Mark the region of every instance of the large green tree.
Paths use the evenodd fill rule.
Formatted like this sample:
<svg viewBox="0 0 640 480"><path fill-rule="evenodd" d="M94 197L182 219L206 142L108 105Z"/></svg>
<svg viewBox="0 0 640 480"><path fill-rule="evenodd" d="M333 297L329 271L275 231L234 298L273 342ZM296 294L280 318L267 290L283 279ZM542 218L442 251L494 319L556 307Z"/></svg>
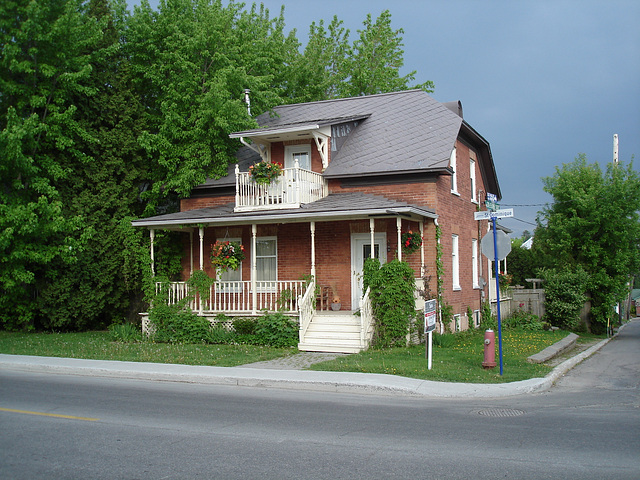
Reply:
<svg viewBox="0 0 640 480"><path fill-rule="evenodd" d="M151 207L155 207L171 194L186 196L194 186L204 182L207 178L226 174L228 163L233 160L238 143L229 139L228 133L257 126L242 101L245 89L252 90L252 107L258 114L281 102L280 93L284 79L281 73L290 62L288 58L297 45L292 36L285 36L283 16L271 20L267 9L244 11L243 5L232 1L225 6L220 1L192 0L161 0L157 11L152 10L146 1L133 13L127 34L128 49L134 73L140 78L138 87L149 116L149 127L140 137L140 142L153 158L154 166L151 187L147 195Z"/></svg>
<svg viewBox="0 0 640 480"><path fill-rule="evenodd" d="M70 266L55 261L49 268L55 272L55 280L46 284L39 292L38 303L42 327L50 329L78 329L103 327L126 316L128 308L135 295L125 282L121 222L123 218L141 215L144 206L139 200L139 192L149 175L148 157L136 140L144 128L143 108L132 87L131 73L123 53L120 32L123 25L122 10L124 1L115 3L113 9L109 7L107 0L89 0L86 13L88 19L95 19L101 27L102 35L92 54L92 72L86 83L94 90L92 96L74 95L73 102L77 107L75 118L92 139L83 143L85 155L79 160L73 157L61 158L58 163L63 164L73 174L56 182L61 197L64 211L70 216L81 216L85 228L95 232L80 256Z"/></svg>
<svg viewBox="0 0 640 480"><path fill-rule="evenodd" d="M556 168L555 176L543 178L544 190L553 196L553 203L539 213L535 235L534 248L541 256L543 264L547 267L575 272L582 268L587 275L587 292L592 304L592 320L600 325L606 324L606 318L612 314L613 306L628 294L628 283L632 275L640 271L640 177L630 164L608 164L604 173L597 163L589 164L585 156L581 154L575 161Z"/></svg>
<svg viewBox="0 0 640 480"><path fill-rule="evenodd" d="M80 96L91 96L96 91L88 81L92 71L92 61L99 48L101 28L97 20L84 15L84 4L79 0L53 2L4 2L0 9L0 149L3 153L0 169L0 302L0 323L7 328L24 328L33 325L37 315L37 299L39 292L55 279L56 270L49 268L55 263L69 264L76 260L91 233L84 226L81 217L64 211L64 204L57 186L62 181L71 180L75 174L68 162L85 161L88 157L83 145L94 140L76 117L77 109L74 99Z"/></svg>
<svg viewBox="0 0 640 480"><path fill-rule="evenodd" d="M359 37L354 43L350 51L349 74L349 80L342 84L341 95L346 97L375 94L415 88L419 88L432 93L434 86L433 82L427 81L421 84L410 86L410 82L415 80L415 70L403 76L399 73L404 64L404 53L402 39L403 29L394 30L391 25L391 14L388 10L384 10L374 23L369 13L363 23L363 29L358 31Z"/></svg>

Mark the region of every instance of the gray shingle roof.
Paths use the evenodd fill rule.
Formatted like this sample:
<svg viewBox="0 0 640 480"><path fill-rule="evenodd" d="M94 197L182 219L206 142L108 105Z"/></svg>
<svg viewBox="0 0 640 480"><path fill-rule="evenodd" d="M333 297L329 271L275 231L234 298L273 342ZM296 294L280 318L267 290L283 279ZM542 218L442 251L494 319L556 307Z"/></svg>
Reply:
<svg viewBox="0 0 640 480"><path fill-rule="evenodd" d="M436 170L448 167L450 155L460 130L462 118L421 90L412 90L384 94L274 107L275 116L264 114L258 117L258 123L265 127L280 127L306 120L320 123L325 119L368 115L347 139L339 152L332 152L331 162L324 174L330 178Z"/></svg>
<svg viewBox="0 0 640 480"><path fill-rule="evenodd" d="M226 224L271 223L280 221L295 222L307 222L311 220L325 221L374 216L392 216L400 214L416 217L438 218L434 211L424 207L417 207L409 204L388 199L384 197L358 192L332 194L318 201L304 205L300 208L234 213L234 203L229 203L221 206L198 209L134 220L132 225L143 227L172 228L179 229L184 226L191 226L199 224Z"/></svg>

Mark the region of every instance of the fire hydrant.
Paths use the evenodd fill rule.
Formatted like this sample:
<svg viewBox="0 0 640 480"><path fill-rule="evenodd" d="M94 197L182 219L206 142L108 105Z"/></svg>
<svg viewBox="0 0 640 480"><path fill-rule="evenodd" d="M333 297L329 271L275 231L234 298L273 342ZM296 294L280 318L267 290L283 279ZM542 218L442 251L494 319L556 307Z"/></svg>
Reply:
<svg viewBox="0 0 640 480"><path fill-rule="evenodd" d="M487 369L496 367L495 354L495 333L491 330L486 330L484 338L484 360L482 364L483 368Z"/></svg>

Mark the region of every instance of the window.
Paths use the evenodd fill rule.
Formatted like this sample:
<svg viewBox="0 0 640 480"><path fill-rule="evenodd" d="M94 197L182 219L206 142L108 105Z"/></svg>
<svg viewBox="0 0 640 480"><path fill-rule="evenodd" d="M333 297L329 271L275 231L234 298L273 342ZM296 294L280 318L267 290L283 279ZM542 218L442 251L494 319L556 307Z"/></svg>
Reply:
<svg viewBox="0 0 640 480"><path fill-rule="evenodd" d="M471 159L470 162L470 172L471 194L471 201L475 203L477 203L476 183L476 179L475 160Z"/></svg>
<svg viewBox="0 0 640 480"><path fill-rule="evenodd" d="M261 237L256 240L256 252L257 281L277 281L277 241L276 237Z"/></svg>
<svg viewBox="0 0 640 480"><path fill-rule="evenodd" d="M458 195L457 186L457 176L456 171L457 167L456 162L456 148L454 147L451 154L450 161L450 166L453 171L451 178L451 193Z"/></svg>
<svg viewBox="0 0 640 480"><path fill-rule="evenodd" d="M452 268L453 290L460 290L459 271L459 256L458 239L458 235L452 235Z"/></svg>
<svg viewBox="0 0 640 480"><path fill-rule="evenodd" d="M473 320L475 328L476 328L480 327L481 319L481 314L480 310L474 310L473 313Z"/></svg>
<svg viewBox="0 0 640 480"><path fill-rule="evenodd" d="M460 323L461 319L461 315L459 314L455 314L454 317L454 332L458 332L461 331L461 325Z"/></svg>
<svg viewBox="0 0 640 480"><path fill-rule="evenodd" d="M478 251L478 239L472 239L472 276L473 288L480 288L479 283L479 274Z"/></svg>
<svg viewBox="0 0 640 480"><path fill-rule="evenodd" d="M285 161L284 168L295 168L295 161L298 160L299 167L311 171L311 146L307 143L302 145L295 145L285 146Z"/></svg>

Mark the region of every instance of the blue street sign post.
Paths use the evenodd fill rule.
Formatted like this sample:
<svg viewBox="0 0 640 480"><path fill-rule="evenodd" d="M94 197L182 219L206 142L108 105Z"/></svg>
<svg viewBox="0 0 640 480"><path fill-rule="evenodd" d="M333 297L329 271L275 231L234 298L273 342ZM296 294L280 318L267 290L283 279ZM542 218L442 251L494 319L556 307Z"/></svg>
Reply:
<svg viewBox="0 0 640 480"><path fill-rule="evenodd" d="M474 216L475 220L491 219L492 223L492 230L493 242L489 244L489 234L485 235L481 242L482 253L489 258L493 258L495 270L497 305L498 334L499 346L499 353L500 375L503 376L503 358L502 345L501 322L500 293L499 270L499 261L504 259L511 252L511 245L507 235L500 231L501 237L500 242L498 242L498 232L496 226L496 218L513 217L513 209L504 210L475 212Z"/></svg>

